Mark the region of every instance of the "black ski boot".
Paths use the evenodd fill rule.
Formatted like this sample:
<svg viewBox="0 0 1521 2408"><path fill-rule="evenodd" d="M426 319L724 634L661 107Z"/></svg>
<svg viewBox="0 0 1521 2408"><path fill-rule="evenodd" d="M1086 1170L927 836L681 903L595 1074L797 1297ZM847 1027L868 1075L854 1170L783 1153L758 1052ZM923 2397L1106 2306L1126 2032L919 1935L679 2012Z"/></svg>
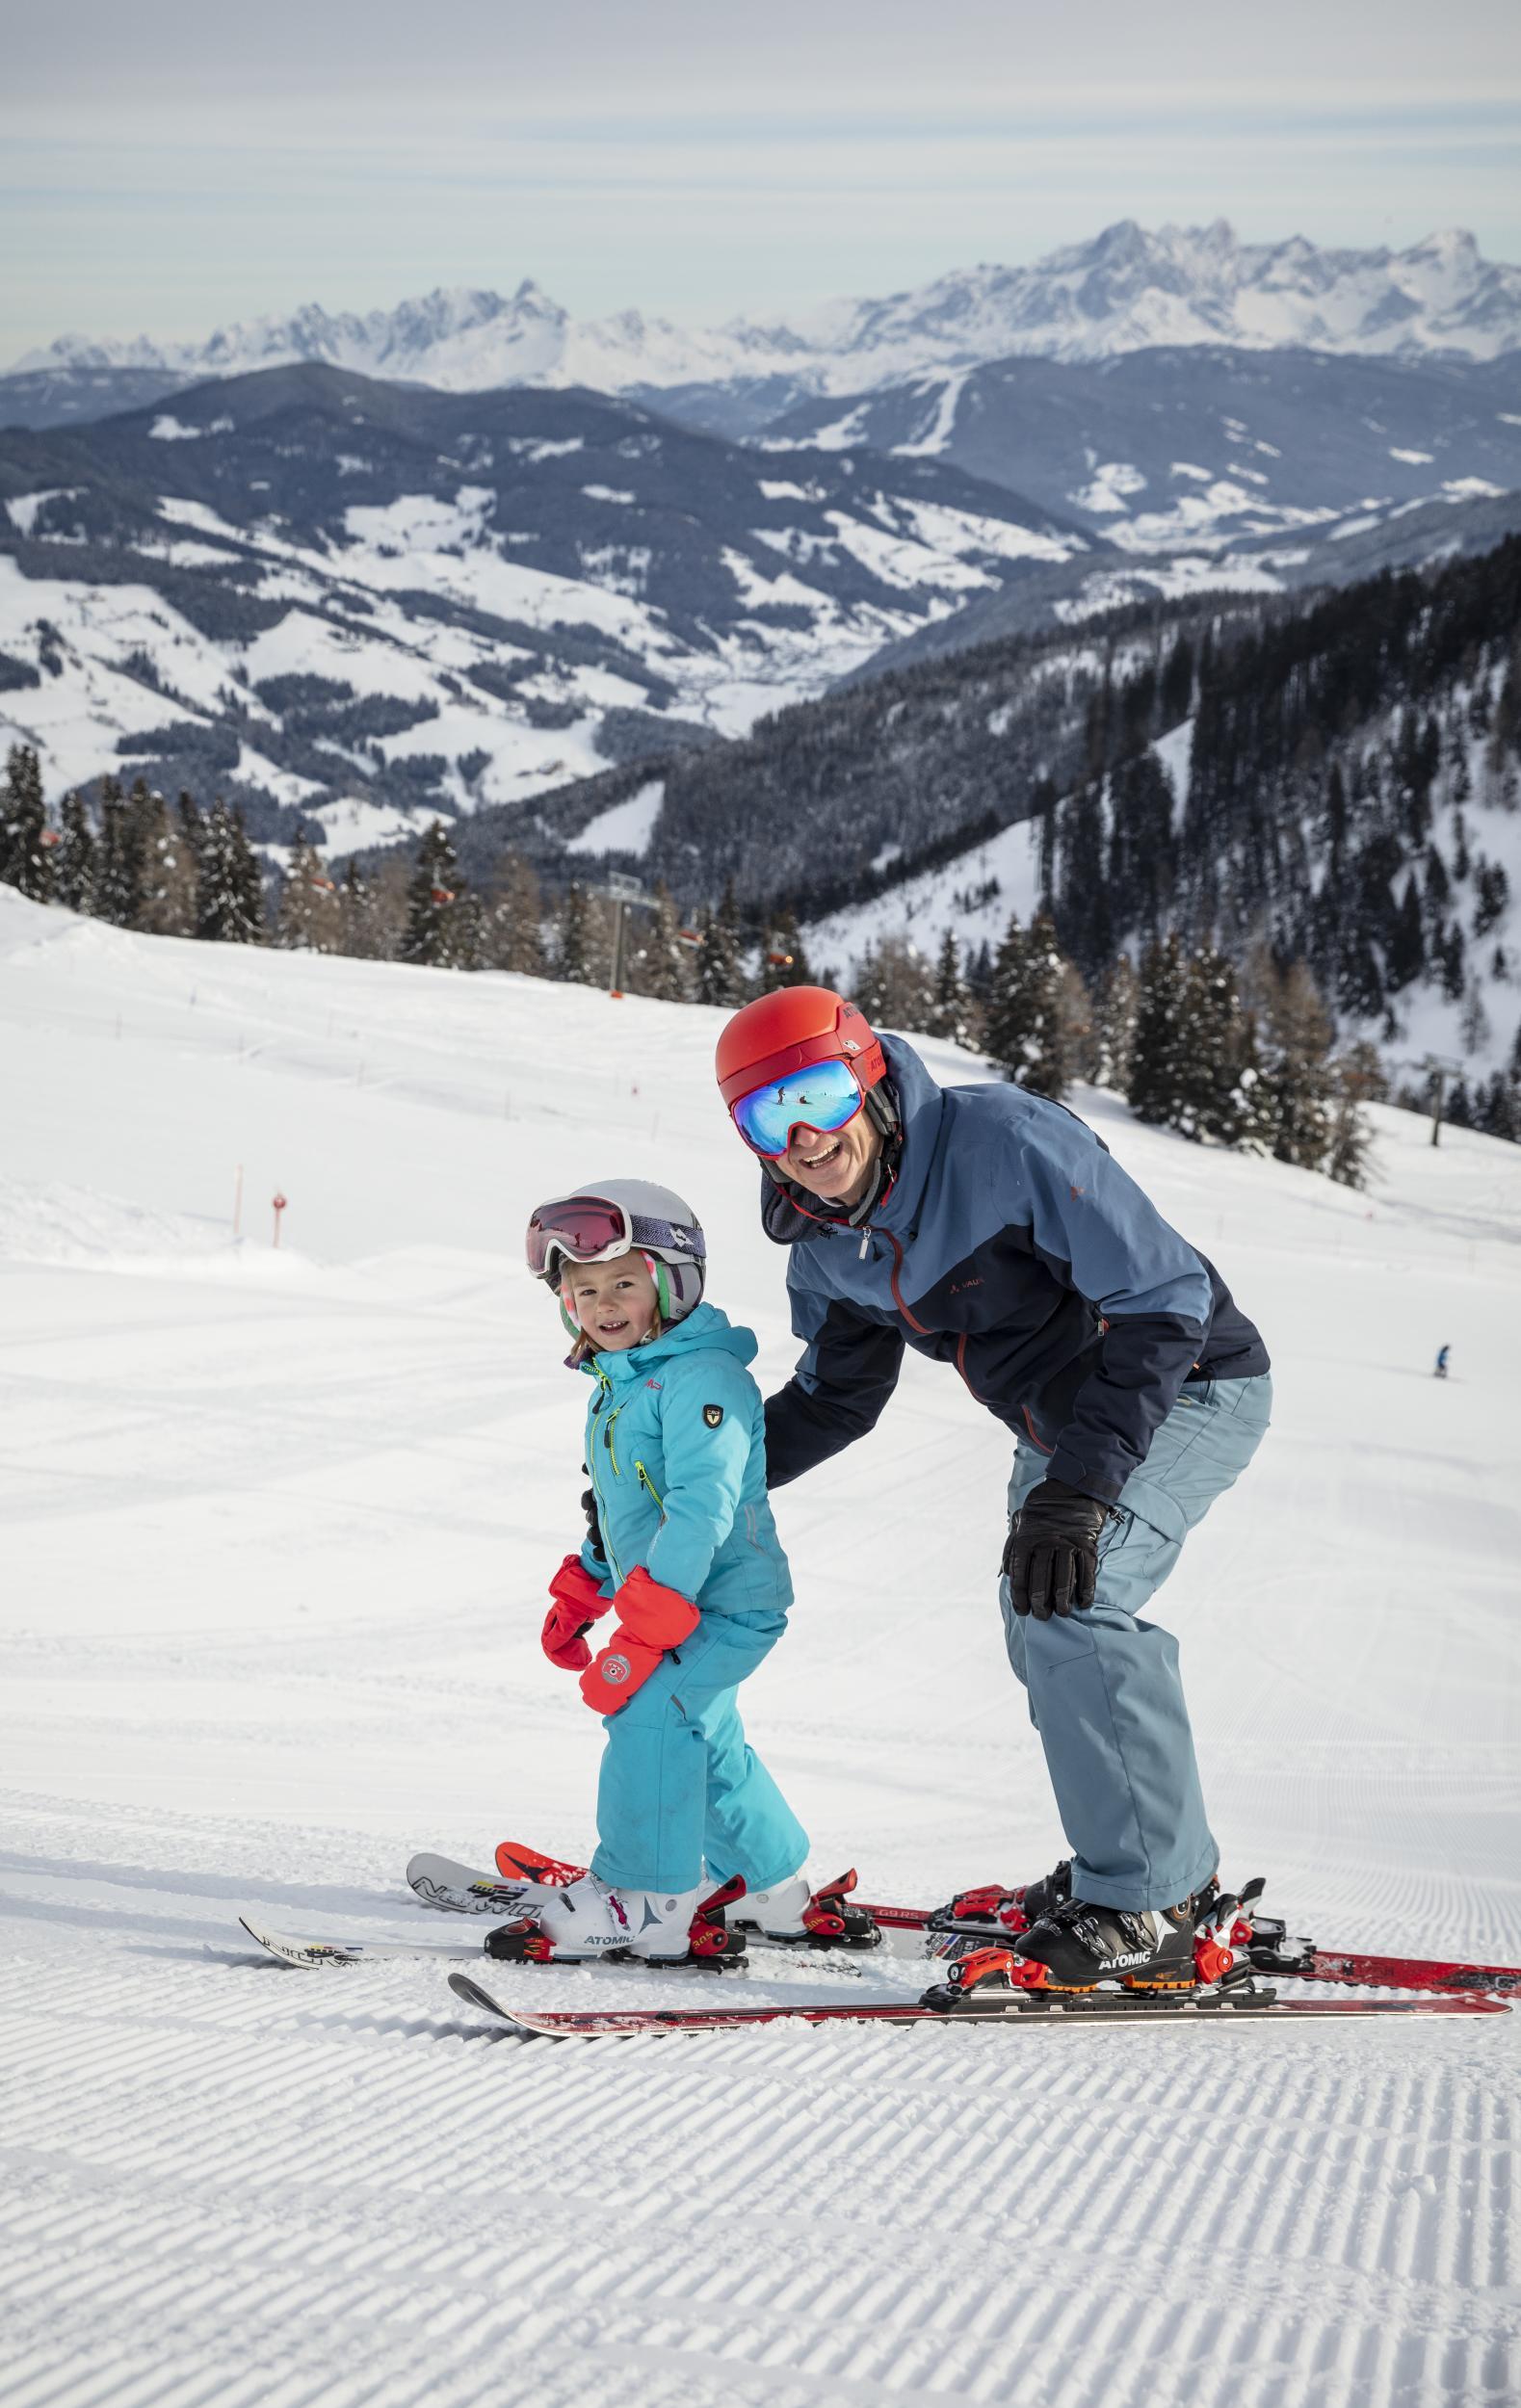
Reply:
<svg viewBox="0 0 1521 2408"><path fill-rule="evenodd" d="M1196 1984L1195 1944L1200 1919L1206 1919L1215 1885L1171 1907L1156 1910L1127 1910L1067 1897L1009 1944L1018 1958L1044 1971L1030 1986L1085 1992L1106 1982L1118 1982L1125 1990L1192 1990Z"/></svg>

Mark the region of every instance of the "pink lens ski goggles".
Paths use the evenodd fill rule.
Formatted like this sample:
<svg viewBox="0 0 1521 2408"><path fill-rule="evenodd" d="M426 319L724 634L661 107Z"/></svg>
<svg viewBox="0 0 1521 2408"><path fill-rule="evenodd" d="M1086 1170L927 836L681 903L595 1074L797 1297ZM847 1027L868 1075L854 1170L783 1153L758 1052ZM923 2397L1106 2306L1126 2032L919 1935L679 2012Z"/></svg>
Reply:
<svg viewBox="0 0 1521 2408"><path fill-rule="evenodd" d="M536 1277L555 1277L562 1255L583 1264L610 1260L636 1248L674 1248L679 1254L700 1261L706 1258L702 1232L692 1224L675 1225L664 1220L627 1213L620 1204L595 1196L580 1195L540 1205L529 1217L525 1248L528 1267Z"/></svg>

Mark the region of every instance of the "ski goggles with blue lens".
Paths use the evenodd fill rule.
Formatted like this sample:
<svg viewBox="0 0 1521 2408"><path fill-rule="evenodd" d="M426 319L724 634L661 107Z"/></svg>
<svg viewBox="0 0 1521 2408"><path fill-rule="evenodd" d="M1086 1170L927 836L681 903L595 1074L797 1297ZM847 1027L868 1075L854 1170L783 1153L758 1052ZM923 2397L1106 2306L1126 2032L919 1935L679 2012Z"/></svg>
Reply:
<svg viewBox="0 0 1521 2408"><path fill-rule="evenodd" d="M753 1151L767 1159L779 1159L787 1153L794 1129L801 1125L826 1136L844 1129L861 1109L866 1098L849 1062L836 1056L750 1091L730 1108L740 1135Z"/></svg>

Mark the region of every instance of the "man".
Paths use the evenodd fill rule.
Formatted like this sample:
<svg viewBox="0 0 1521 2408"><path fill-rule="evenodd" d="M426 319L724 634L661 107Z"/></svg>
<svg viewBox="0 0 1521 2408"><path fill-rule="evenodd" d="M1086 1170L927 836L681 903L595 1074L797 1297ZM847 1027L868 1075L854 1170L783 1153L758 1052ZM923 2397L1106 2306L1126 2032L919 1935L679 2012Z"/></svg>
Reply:
<svg viewBox="0 0 1521 2408"><path fill-rule="evenodd" d="M763 1224L785 1246L795 1332L805 1344L794 1378L766 1403L769 1484L796 1479L871 1429L895 1387L905 1344L948 1366L1017 1438L1000 1596L1009 1653L1039 1733L1071 1858L1038 1882L953 1901L956 1926L1015 1942L1052 1988L1084 1988L1112 1977L1142 1989L1192 1984L1194 1930L1218 1871L1171 1636L1140 1614L1173 1566L1185 1535L1249 1461L1268 1425L1271 1391L1267 1349L1209 1263L1169 1226L1091 1130L1062 1107L1003 1083L941 1089L907 1043L875 1034L853 1004L828 989L795 986L759 999L732 1016L717 1047L718 1083L738 1131L764 1165Z"/></svg>

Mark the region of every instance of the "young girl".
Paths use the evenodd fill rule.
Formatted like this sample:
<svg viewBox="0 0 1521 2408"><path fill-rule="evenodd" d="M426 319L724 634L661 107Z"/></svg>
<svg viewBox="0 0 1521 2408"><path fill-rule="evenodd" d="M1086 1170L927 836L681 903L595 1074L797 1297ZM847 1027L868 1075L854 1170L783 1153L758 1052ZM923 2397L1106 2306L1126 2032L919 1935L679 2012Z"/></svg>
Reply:
<svg viewBox="0 0 1521 2408"><path fill-rule="evenodd" d="M569 1362L592 1380L585 1439L598 1531L556 1573L541 1644L554 1664L580 1675L581 1693L607 1728L597 1804L599 1842L589 1875L563 1890L524 1887L531 1920L491 1934L491 1953L561 1960L622 1953L661 1963L741 1952L745 1943L701 1905L739 1876L745 1920L780 1938L840 1937L866 1918L832 1896L814 1904L803 1871L808 1837L743 1735L735 1690L781 1636L793 1587L767 1499L762 1399L747 1370L757 1341L702 1297L706 1246L696 1216L672 1191L641 1180L611 1180L538 1208L528 1223L528 1266L554 1291L575 1343ZM584 1634L612 1610L615 1625L594 1657Z"/></svg>

